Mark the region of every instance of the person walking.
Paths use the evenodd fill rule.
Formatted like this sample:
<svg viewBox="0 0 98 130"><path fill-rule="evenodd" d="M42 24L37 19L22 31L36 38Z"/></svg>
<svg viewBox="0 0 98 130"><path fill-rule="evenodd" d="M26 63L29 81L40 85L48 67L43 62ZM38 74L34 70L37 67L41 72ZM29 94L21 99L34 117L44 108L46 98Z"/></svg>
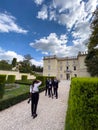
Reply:
<svg viewBox="0 0 98 130"><path fill-rule="evenodd" d="M58 96L58 86L59 80L56 79L58 78L54 78L53 81L53 87L54 93L53 93L57 100Z"/></svg>
<svg viewBox="0 0 98 130"><path fill-rule="evenodd" d="M52 79L50 77L49 82L48 93L49 97L52 97L53 99L52 87Z"/></svg>
<svg viewBox="0 0 98 130"><path fill-rule="evenodd" d="M45 88L46 86L45 91L45 96L47 96L49 84L49 79L47 77L46 81L46 85Z"/></svg>
<svg viewBox="0 0 98 130"><path fill-rule="evenodd" d="M41 84L42 82L38 80L35 79L32 83L32 85L30 85L30 90L31 104L31 113L33 117L33 118L37 117L37 112L36 114L38 102L39 100L39 88L38 88Z"/></svg>

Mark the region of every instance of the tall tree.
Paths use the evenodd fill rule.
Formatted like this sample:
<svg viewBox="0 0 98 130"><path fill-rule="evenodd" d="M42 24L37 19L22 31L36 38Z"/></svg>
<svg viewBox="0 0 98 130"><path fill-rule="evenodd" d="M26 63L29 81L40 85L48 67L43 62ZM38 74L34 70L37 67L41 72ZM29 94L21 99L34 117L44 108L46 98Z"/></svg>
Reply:
<svg viewBox="0 0 98 130"><path fill-rule="evenodd" d="M10 64L5 60L1 60L0 63L0 70L11 70L12 68L11 64Z"/></svg>
<svg viewBox="0 0 98 130"><path fill-rule="evenodd" d="M26 54L28 55L24 55L24 62L27 62L25 63L31 65L31 61L29 60L33 59L30 54Z"/></svg>
<svg viewBox="0 0 98 130"><path fill-rule="evenodd" d="M16 67L17 62L17 58L13 58L12 63L12 67Z"/></svg>
<svg viewBox="0 0 98 130"><path fill-rule="evenodd" d="M92 32L89 40L88 47L88 53L86 57L85 61L87 68L88 72L92 75L90 76L98 76L98 8L96 8L95 12L93 14L93 19L91 24L91 28Z"/></svg>
<svg viewBox="0 0 98 130"><path fill-rule="evenodd" d="M28 55L24 55L24 59L23 62L20 62L21 66L19 67L19 71L22 72L27 73L31 73L31 61L30 61L32 58L30 54L26 54Z"/></svg>

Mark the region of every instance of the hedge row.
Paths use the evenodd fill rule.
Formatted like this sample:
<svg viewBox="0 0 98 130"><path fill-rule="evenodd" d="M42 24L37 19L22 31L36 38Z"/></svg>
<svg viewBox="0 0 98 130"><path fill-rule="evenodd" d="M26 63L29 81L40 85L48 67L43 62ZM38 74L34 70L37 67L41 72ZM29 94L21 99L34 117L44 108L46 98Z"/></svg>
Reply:
<svg viewBox="0 0 98 130"><path fill-rule="evenodd" d="M0 75L0 99L3 98L5 88L4 90L4 88L6 79L6 75Z"/></svg>
<svg viewBox="0 0 98 130"><path fill-rule="evenodd" d="M71 84L70 95L69 93L68 109L66 119L66 126L65 130L98 130L98 78L73 78Z"/></svg>
<svg viewBox="0 0 98 130"><path fill-rule="evenodd" d="M0 111L5 109L6 108L7 108L20 102L28 98L29 96L29 91L27 92L25 92L21 94L18 93L18 95L13 97L9 97L8 99L4 99L0 100ZM45 86L44 88L45 84L41 85L39 88L40 93L41 92L45 90ZM44 80L43 76L39 77L38 77L42 82L43 84L43 78ZM28 83L30 86L31 82L32 81L28 81L27 85ZM24 80L23 81L24 83ZM26 80L26 82L27 82L27 81Z"/></svg>
<svg viewBox="0 0 98 130"><path fill-rule="evenodd" d="M16 76L14 75L8 75L6 82L7 83L14 83L15 81Z"/></svg>
<svg viewBox="0 0 98 130"><path fill-rule="evenodd" d="M29 93L27 92L28 93L24 93L20 95L18 95L14 97L13 97L3 100L0 101L0 111L5 109L20 102L28 98L29 97Z"/></svg>
<svg viewBox="0 0 98 130"><path fill-rule="evenodd" d="M3 80L4 81L5 78L5 82L8 83L14 83L16 79L16 76L14 75L7 75L9 76L1 74L0 75L0 84ZM21 75L21 80L24 81L29 80L27 78L29 77L26 75Z"/></svg>
<svg viewBox="0 0 98 130"><path fill-rule="evenodd" d="M19 95L19 93L17 96L11 97L7 99L3 100L0 100L0 111L5 109L18 103L24 100L29 98L29 92L25 92L25 93ZM45 90L45 88L44 87L40 87L39 90L41 92Z"/></svg>

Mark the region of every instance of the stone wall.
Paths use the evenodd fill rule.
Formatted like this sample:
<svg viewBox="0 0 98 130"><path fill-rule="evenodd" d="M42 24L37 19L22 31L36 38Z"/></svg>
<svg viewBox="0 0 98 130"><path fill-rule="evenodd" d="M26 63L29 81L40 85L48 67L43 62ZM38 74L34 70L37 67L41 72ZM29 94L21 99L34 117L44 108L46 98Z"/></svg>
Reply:
<svg viewBox="0 0 98 130"><path fill-rule="evenodd" d="M22 75L27 75L28 77L28 79L33 79L37 78L33 75L28 74L24 73L20 73L16 71L8 71L0 70L0 74L12 75L16 75L16 80L22 79L21 78Z"/></svg>

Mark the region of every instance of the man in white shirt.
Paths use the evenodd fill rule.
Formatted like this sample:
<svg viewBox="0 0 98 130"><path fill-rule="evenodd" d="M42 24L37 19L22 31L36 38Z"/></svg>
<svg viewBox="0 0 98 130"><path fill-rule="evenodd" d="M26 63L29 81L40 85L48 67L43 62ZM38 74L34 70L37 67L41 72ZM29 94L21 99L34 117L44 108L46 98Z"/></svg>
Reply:
<svg viewBox="0 0 98 130"><path fill-rule="evenodd" d="M38 88L41 84L42 82L38 80L34 80L32 84L31 86L30 84L30 89L31 103L31 113L33 117L33 118L37 117L36 110L37 112L37 108L39 97L39 88Z"/></svg>

